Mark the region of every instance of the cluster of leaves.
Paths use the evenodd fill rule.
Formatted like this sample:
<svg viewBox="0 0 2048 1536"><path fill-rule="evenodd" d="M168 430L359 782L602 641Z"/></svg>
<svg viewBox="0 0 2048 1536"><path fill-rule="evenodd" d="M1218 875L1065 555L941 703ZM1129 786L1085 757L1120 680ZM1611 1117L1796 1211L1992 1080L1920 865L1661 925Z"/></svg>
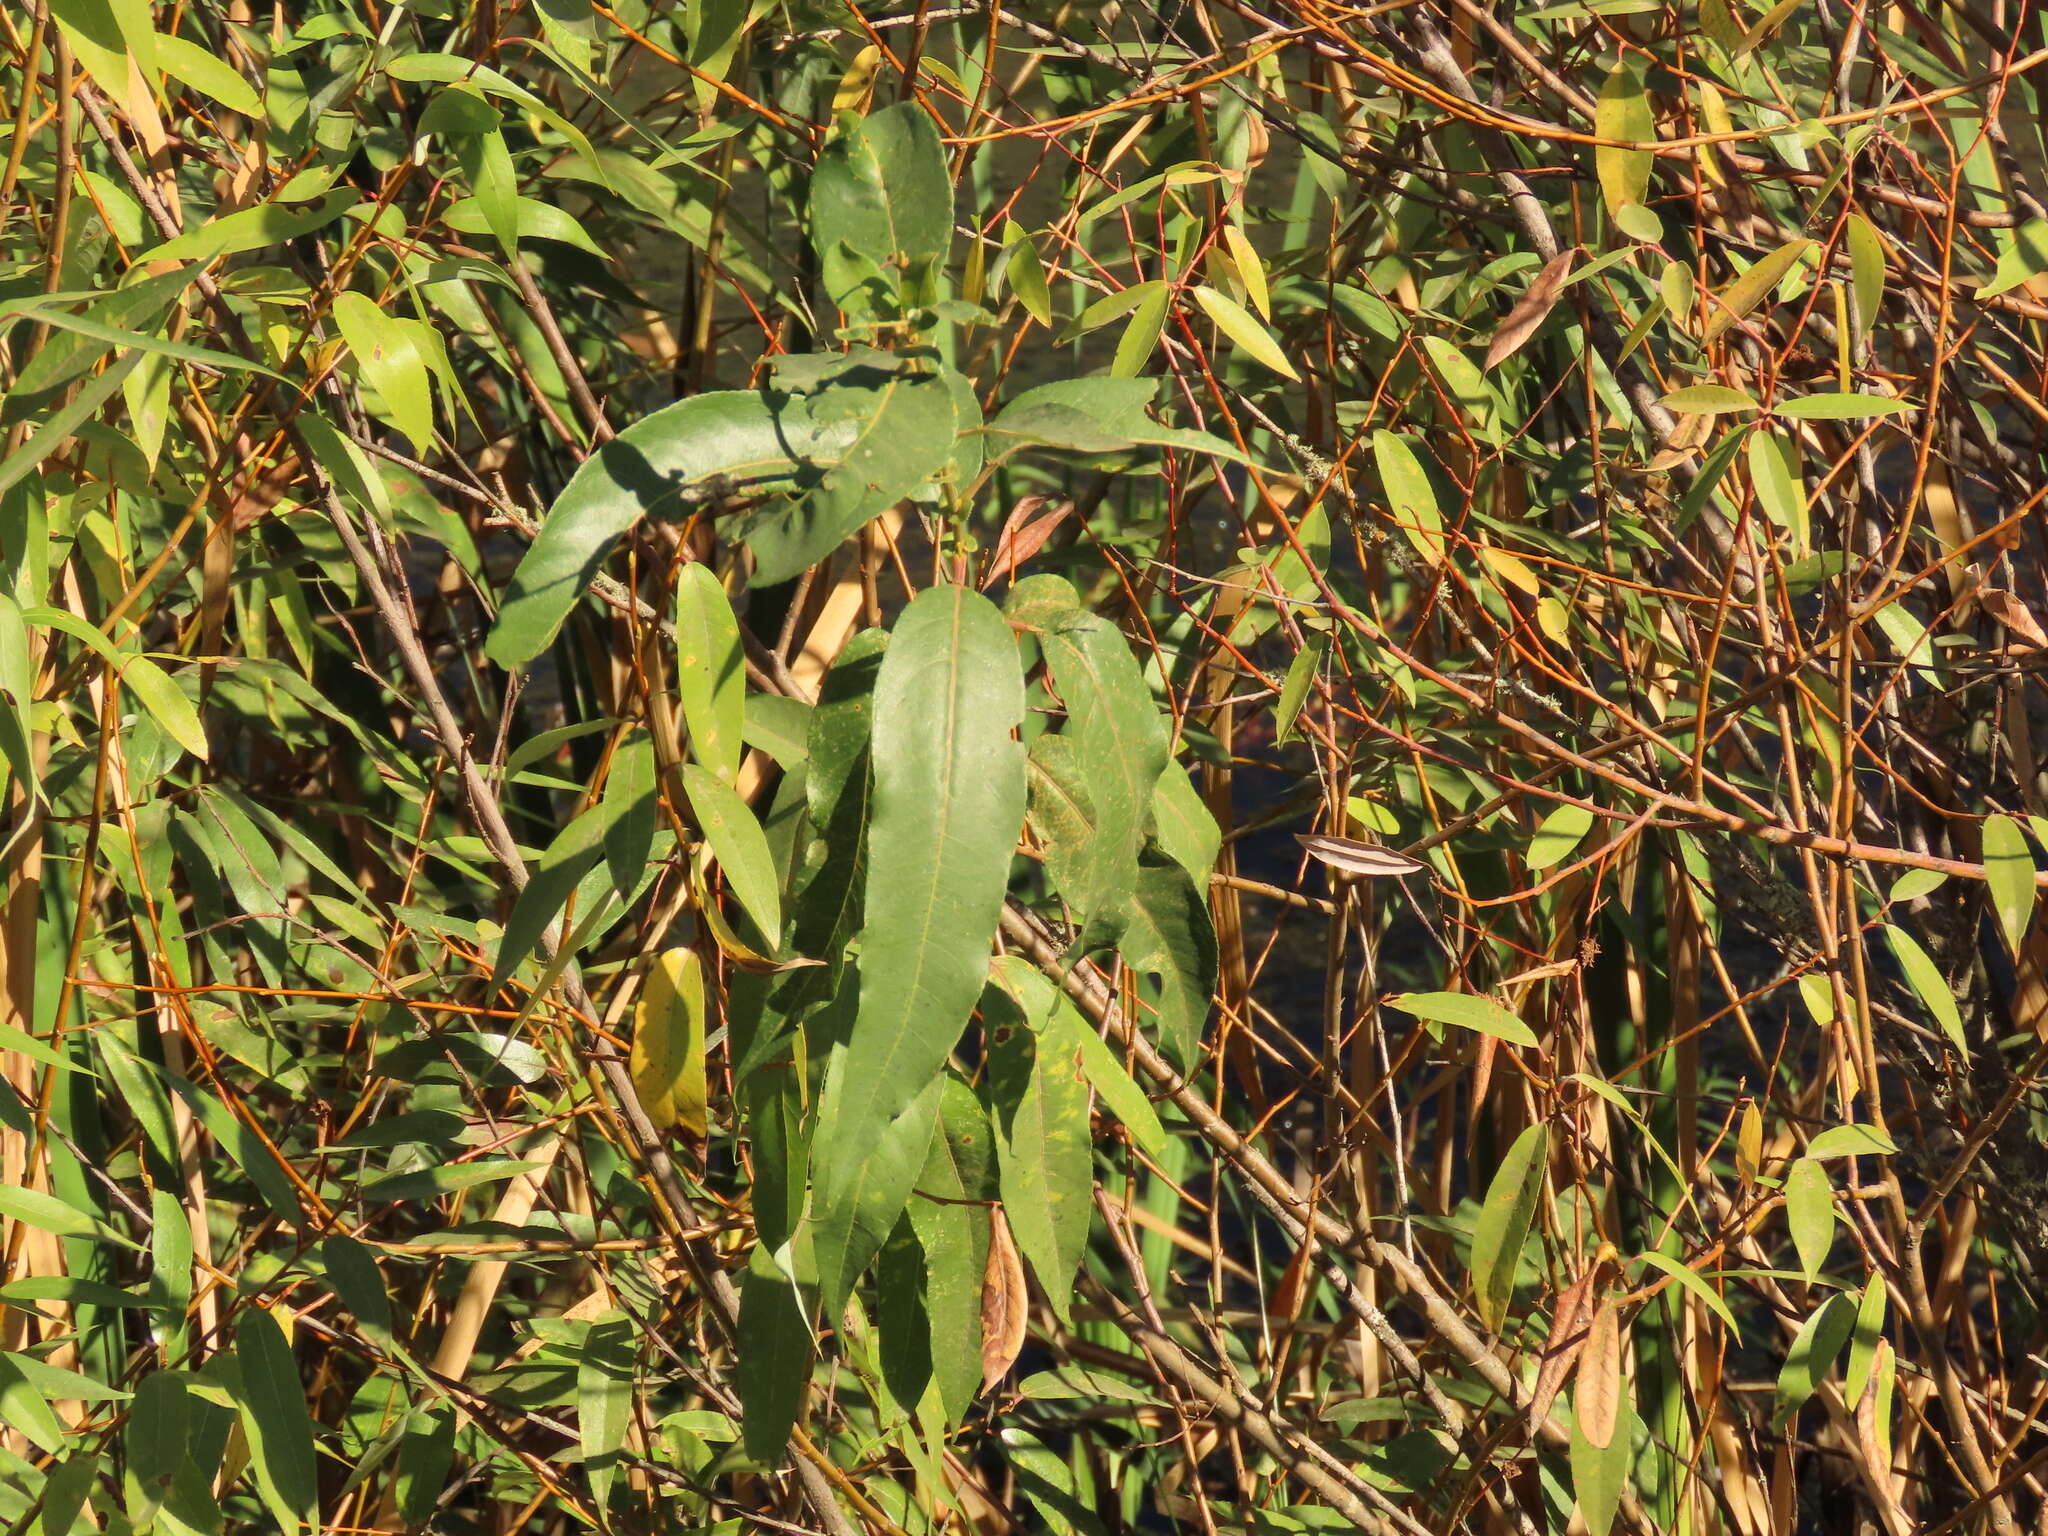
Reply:
<svg viewBox="0 0 2048 1536"><path fill-rule="evenodd" d="M802 0L205 3L39 0L0 12L0 1235L0 1527L9 1534L702 1528L1103 1536L1126 1529L1784 1533L1800 1525L2015 1532L2040 1520L2048 1117L2048 779L2040 772L2048 277L2041 19L2031 11L1573 0L1519 12L1474 1L864 9Z"/></svg>

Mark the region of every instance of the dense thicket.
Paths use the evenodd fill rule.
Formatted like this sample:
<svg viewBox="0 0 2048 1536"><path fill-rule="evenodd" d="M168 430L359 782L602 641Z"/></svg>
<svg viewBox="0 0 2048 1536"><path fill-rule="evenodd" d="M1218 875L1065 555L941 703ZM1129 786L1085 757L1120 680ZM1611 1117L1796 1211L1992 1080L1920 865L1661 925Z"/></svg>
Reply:
<svg viewBox="0 0 2048 1536"><path fill-rule="evenodd" d="M0 12L0 1532L743 1531L1780 1536L2040 1530L2047 1517L2048 985L2042 708L2048 30L2027 0L1872 6L1832 0L1459 0L831 5L804 0L31 0Z"/></svg>

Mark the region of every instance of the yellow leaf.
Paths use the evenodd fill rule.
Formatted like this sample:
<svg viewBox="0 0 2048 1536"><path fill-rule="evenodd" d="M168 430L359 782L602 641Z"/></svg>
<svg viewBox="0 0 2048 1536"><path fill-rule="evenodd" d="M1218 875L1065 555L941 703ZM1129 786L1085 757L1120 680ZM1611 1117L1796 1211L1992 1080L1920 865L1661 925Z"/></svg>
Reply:
<svg viewBox="0 0 2048 1536"><path fill-rule="evenodd" d="M1713 308L1704 330L1704 340L1710 342L1756 309L1812 244L1808 239L1797 239L1762 257L1714 299Z"/></svg>
<svg viewBox="0 0 2048 1536"><path fill-rule="evenodd" d="M657 1127L679 1126L697 1138L706 1135L705 994L701 960L693 950L677 947L659 955L649 973L636 1008L634 1033L629 1058L629 1072L646 1114Z"/></svg>
<svg viewBox="0 0 2048 1536"><path fill-rule="evenodd" d="M1271 320L1270 297L1264 269L1257 252L1243 230L1233 224L1226 224L1222 236L1252 305L1264 319Z"/></svg>
<svg viewBox="0 0 2048 1536"><path fill-rule="evenodd" d="M1209 287L1201 286L1192 289L1193 297L1219 329L1239 348L1265 366L1291 380L1300 381L1300 375L1288 360L1277 342L1252 314L1225 295Z"/></svg>
<svg viewBox="0 0 2048 1536"><path fill-rule="evenodd" d="M1613 69L1602 86L1596 106L1594 127L1599 139L1633 144L1653 141L1656 137L1655 116L1638 66L1626 61ZM1602 144L1595 151L1597 174L1607 208L1611 215L1628 203L1642 203L1647 195L1654 158L1651 152Z"/></svg>

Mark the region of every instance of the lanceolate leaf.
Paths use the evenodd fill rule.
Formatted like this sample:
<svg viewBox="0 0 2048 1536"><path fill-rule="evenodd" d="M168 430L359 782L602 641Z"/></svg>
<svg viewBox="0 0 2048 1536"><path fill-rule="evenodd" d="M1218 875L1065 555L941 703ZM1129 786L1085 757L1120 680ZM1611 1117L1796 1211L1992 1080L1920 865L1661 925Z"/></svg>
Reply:
<svg viewBox="0 0 2048 1536"><path fill-rule="evenodd" d="M1611 215L1627 204L1641 204L1647 195L1654 158L1650 151L1620 147L1626 144L1648 143L1656 138L1656 124L1639 65L1631 58L1610 71L1599 93L1594 122L1598 137L1620 143L1600 145L1594 153L1602 196Z"/></svg>
<svg viewBox="0 0 2048 1536"><path fill-rule="evenodd" d="M1703 332L1704 339L1711 342L1757 307L1808 249L1810 241L1799 238L1762 257L1716 296Z"/></svg>
<svg viewBox="0 0 2048 1536"><path fill-rule="evenodd" d="M1113 624L1082 609L1075 589L1061 576L1037 576L1016 584L1005 607L1008 614L1035 634L1069 718L1061 737L1071 745L1070 767L1086 787L1093 826L1081 844L1065 853L1074 883L1060 892L1087 919L1080 946L1114 941L1124 926L1124 899L1133 886L1153 791L1169 755L1166 730L1126 639Z"/></svg>
<svg viewBox="0 0 2048 1536"><path fill-rule="evenodd" d="M742 1430L746 1449L752 1458L771 1465L779 1462L801 1404L814 1353L810 1323L793 1282L778 1271L765 1246L757 1245L751 1254L741 1288L737 1384L743 1407Z"/></svg>
<svg viewBox="0 0 2048 1536"><path fill-rule="evenodd" d="M801 494L750 515L734 532L755 555L754 584L765 586L790 579L827 554L856 529L942 472L954 455L956 432L978 426L978 420L960 421L957 392L946 375L912 371L884 353L860 352L826 360L828 370L798 394L777 400L777 415L820 444L820 451L802 456Z"/></svg>
<svg viewBox="0 0 2048 1536"><path fill-rule="evenodd" d="M1163 1050L1185 1071L1196 1056L1216 979L1219 953L1205 893L1180 864L1149 848L1141 858L1119 952L1131 967L1158 976L1157 1034Z"/></svg>
<svg viewBox="0 0 2048 1536"><path fill-rule="evenodd" d="M1540 1124L1525 1129L1510 1147L1487 1190L1473 1234L1471 1266L1476 1302L1483 1321L1496 1332L1501 1331L1511 1301L1516 1272L1542 1191L1547 1145L1545 1129Z"/></svg>
<svg viewBox="0 0 2048 1536"><path fill-rule="evenodd" d="M1051 1022L1064 1002L1044 977L1011 959L997 970L997 983L1014 1000L1001 1010L984 1001L984 1026L991 1031L988 1087L996 1112L1003 1202L1016 1243L1058 1316L1068 1318L1072 1279L1085 1246L1091 1215L1092 1163L1087 1083L1081 1069L1082 1049Z"/></svg>
<svg viewBox="0 0 2048 1536"><path fill-rule="evenodd" d="M738 625L723 587L709 567L693 561L678 573L676 597L676 685L693 758L715 776L730 783L736 778L742 753L741 735L745 725L745 669Z"/></svg>
<svg viewBox="0 0 2048 1536"><path fill-rule="evenodd" d="M893 1225L895 1210L853 1226L864 1164L896 1121L937 1078L981 991L1024 807L1024 752L1010 736L1023 714L1023 684L1016 643L995 606L967 589L942 585L917 596L900 619L882 664L875 697L873 760L874 805L869 824L860 1006L853 1032L828 1084L819 1133L834 1155L820 1167L813 1205L821 1279L834 1306Z"/></svg>
<svg viewBox="0 0 2048 1536"><path fill-rule="evenodd" d="M1983 822L1982 841L1987 887L2001 932L2010 951L2018 955L2030 922L2036 898L2036 869L2030 844L2017 822L2009 816L1991 815Z"/></svg>
<svg viewBox="0 0 2048 1536"><path fill-rule="evenodd" d="M1388 999L1392 1005L1426 1020L1455 1025L1526 1047L1534 1047L1539 1043L1526 1023L1490 999L1464 993L1430 992L1401 994Z"/></svg>
<svg viewBox="0 0 2048 1536"><path fill-rule="evenodd" d="M780 943L782 925L781 892L772 854L759 821L733 788L696 763L684 763L680 771L691 808L735 896L771 947Z"/></svg>
<svg viewBox="0 0 2048 1536"><path fill-rule="evenodd" d="M824 359L815 389L806 393L711 392L693 397L643 418L585 461L554 503L513 578L486 649L491 658L508 667L528 660L547 647L617 539L643 517L671 517L727 499L801 496L793 507L778 502L754 516L751 527L775 560L800 562L773 575L786 578L843 537L944 465L952 453L953 395L942 378L910 371L882 353Z"/></svg>
<svg viewBox="0 0 2048 1536"><path fill-rule="evenodd" d="M1886 924L1884 930L1887 941L1908 983L1956 1049L1967 1058L1969 1050L1959 1006L1953 991L1936 963L1910 934L1896 925Z"/></svg>
<svg viewBox="0 0 2048 1536"><path fill-rule="evenodd" d="M632 1406L635 1327L631 1319L614 1310L594 1320L585 1334L577 1368L577 1407L580 1447L592 1494L600 1508L605 1506L618 1469L618 1457L632 1423Z"/></svg>
<svg viewBox="0 0 2048 1536"><path fill-rule="evenodd" d="M646 978L636 1011L628 1068L643 1108L656 1127L678 1126L696 1137L706 1132L705 999L702 962L694 950L677 947L657 956Z"/></svg>
<svg viewBox="0 0 2048 1536"><path fill-rule="evenodd" d="M1786 1179L1785 1197L1788 1222L1803 1271L1809 1280L1816 1278L1825 1262L1834 1238L1835 1218L1833 1191L1825 1167L1811 1156L1794 1161Z"/></svg>
<svg viewBox="0 0 2048 1536"><path fill-rule="evenodd" d="M293 1517L313 1522L316 1516L317 1477L312 1424L296 1362L280 1328L267 1310L253 1306L243 1314L237 1334L235 1356L240 1378L241 1422L250 1447L251 1462L267 1504L294 1529Z"/></svg>
<svg viewBox="0 0 2048 1536"><path fill-rule="evenodd" d="M973 1092L957 1079L947 1077L940 1097L938 1126L907 1210L924 1258L928 1356L948 1420L955 1423L965 1416L981 1386L980 1318L990 1232L987 1203L998 1193L997 1152L992 1128Z"/></svg>
<svg viewBox="0 0 2048 1536"><path fill-rule="evenodd" d="M1780 1428L1787 1424L1824 1381L1843 1345L1852 1336L1858 1308L1858 1300L1840 1292L1830 1296L1803 1324L1789 1349L1779 1377L1774 1404L1773 1423Z"/></svg>

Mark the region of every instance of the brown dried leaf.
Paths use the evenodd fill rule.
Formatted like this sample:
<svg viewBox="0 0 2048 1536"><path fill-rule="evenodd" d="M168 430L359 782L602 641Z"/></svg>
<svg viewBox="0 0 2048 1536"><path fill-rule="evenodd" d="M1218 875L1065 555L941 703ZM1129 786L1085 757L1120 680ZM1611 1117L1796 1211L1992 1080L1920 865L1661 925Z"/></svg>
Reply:
<svg viewBox="0 0 2048 1536"><path fill-rule="evenodd" d="M986 591L1034 556L1075 509L1072 500L1062 500L1045 510L1051 498L1041 495L1023 497L1010 512L998 537L995 559L981 584L981 590Z"/></svg>
<svg viewBox="0 0 2048 1536"><path fill-rule="evenodd" d="M2048 636L2026 603L2010 591L1981 586L1975 596L1985 612L2008 631L2016 641L2035 649L2048 649Z"/></svg>
<svg viewBox="0 0 2048 1536"><path fill-rule="evenodd" d="M1597 1261L1588 1264L1579 1278L1558 1299L1548 1341L1533 1391L1529 1412L1532 1427L1542 1425L1571 1371L1586 1340L1585 1312L1599 1266Z"/></svg>
<svg viewBox="0 0 2048 1536"><path fill-rule="evenodd" d="M982 1299L982 1357L985 1390L989 1389L1007 1373L1022 1350L1028 1317L1028 1291L1023 1265L1001 1206L990 1207L991 1232Z"/></svg>
<svg viewBox="0 0 2048 1536"><path fill-rule="evenodd" d="M1401 852L1358 840L1319 834L1296 834L1296 839L1312 857L1341 873L1355 877L1397 876L1421 872L1428 867L1423 861Z"/></svg>
<svg viewBox="0 0 2048 1536"><path fill-rule="evenodd" d="M1533 336L1558 300L1560 284L1572 269L1576 252L1566 249L1546 263L1522 298L1514 305L1493 339L1484 361L1484 368L1490 370L1513 355Z"/></svg>
<svg viewBox="0 0 2048 1536"><path fill-rule="evenodd" d="M1611 1298L1602 1297L1594 1310L1577 1369L1574 1411L1588 1443L1603 1449L1611 1444L1618 1424L1622 1384L1622 1352L1618 1315Z"/></svg>

